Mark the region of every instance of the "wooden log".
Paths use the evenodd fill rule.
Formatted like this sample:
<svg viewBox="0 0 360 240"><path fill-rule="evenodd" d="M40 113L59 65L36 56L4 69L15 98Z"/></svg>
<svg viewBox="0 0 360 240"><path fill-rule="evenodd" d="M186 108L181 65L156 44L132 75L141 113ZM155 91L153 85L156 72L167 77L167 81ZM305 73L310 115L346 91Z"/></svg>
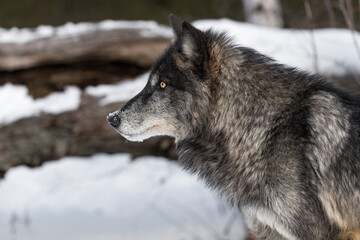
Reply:
<svg viewBox="0 0 360 240"><path fill-rule="evenodd" d="M0 44L0 85L7 83L26 85L29 89L29 93L36 98L43 97L54 91L62 91L66 85L71 85L77 86L82 89L89 85L108 84L118 82L124 79L132 78L146 72L169 44L170 39L161 35L154 31L146 29L147 34L144 37L144 29L138 28L131 29L127 28L107 31L101 30L83 33L77 36L44 38L22 44L12 43L4 43Z"/></svg>
<svg viewBox="0 0 360 240"><path fill-rule="evenodd" d="M87 32L75 36L63 37L53 37L40 39L22 44L14 43L6 43L0 44L0 70L10 71L35 67L58 64L63 64L87 61L124 61L139 66L147 68L151 66L164 49L169 44L170 39L149 30L146 37L143 33L144 29L128 29L107 30L102 30Z"/></svg>
<svg viewBox="0 0 360 240"><path fill-rule="evenodd" d="M32 68L13 71L0 71L0 85L8 83L23 85L27 86L29 90L29 94L35 98L40 98L45 96L54 91L63 91L65 87L70 85L78 87L82 89L90 85L94 86L100 84L109 84L118 82L127 79L131 79L148 70L148 68L138 66L133 64L120 61L105 62L99 61L87 61L85 62L79 62L71 64L60 64L36 67Z"/></svg>

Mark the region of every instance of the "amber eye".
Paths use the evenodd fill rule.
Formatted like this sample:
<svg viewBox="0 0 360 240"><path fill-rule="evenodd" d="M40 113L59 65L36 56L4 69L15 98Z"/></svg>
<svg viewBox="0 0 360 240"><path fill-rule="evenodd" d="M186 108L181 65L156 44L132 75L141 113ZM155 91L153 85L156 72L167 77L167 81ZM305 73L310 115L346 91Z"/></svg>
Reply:
<svg viewBox="0 0 360 240"><path fill-rule="evenodd" d="M161 88L165 88L166 87L166 83L164 82L160 82L160 86Z"/></svg>

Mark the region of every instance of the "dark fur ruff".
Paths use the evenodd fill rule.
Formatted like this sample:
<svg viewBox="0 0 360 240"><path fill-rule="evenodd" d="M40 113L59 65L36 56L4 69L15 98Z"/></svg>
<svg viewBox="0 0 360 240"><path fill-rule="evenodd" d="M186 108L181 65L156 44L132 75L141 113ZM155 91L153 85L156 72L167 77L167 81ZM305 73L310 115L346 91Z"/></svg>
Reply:
<svg viewBox="0 0 360 240"><path fill-rule="evenodd" d="M356 230L360 224L360 115L359 100L334 88L320 78L277 63L251 49L233 46L224 35L210 31L202 32L186 22L181 23L172 17L172 23L177 39L154 69L169 61L176 70L171 71L181 79L188 79L177 84L192 95L192 104L178 112L178 118L187 120L187 131L182 138L177 139L177 150L181 165L191 172L197 174L212 188L216 190L231 203L243 211L249 228L257 239L340 239L346 229L354 229L355 235L352 239L360 239L360 235Z"/></svg>

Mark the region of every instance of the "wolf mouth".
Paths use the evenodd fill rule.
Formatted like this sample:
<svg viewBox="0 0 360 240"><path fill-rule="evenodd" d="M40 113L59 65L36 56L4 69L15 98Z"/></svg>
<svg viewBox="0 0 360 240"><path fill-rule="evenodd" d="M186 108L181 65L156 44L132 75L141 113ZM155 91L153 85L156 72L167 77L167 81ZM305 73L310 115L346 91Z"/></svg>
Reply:
<svg viewBox="0 0 360 240"><path fill-rule="evenodd" d="M137 137L145 134L158 127L160 126L156 124L157 125L154 125L140 132L136 133L126 133L122 131L121 132L118 128L117 130L121 135L128 139L132 138L136 138Z"/></svg>

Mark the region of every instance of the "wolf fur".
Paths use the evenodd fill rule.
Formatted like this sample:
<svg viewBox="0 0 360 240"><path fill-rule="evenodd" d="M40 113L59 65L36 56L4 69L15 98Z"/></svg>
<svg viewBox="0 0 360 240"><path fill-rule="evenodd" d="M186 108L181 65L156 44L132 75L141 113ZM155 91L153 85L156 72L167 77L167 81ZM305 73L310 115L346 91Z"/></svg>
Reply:
<svg viewBox="0 0 360 240"><path fill-rule="evenodd" d="M307 239L360 239L360 130L360 99L337 89L322 78L281 64L251 49L234 45L225 34L212 31L200 31L187 22L182 22L172 15L170 20L177 38L154 66L144 89L124 106L108 116L108 120L124 138L137 142L156 135L168 135L175 138L180 165L206 182L208 186L218 192L244 213L247 225L256 239L292 240Z"/></svg>

